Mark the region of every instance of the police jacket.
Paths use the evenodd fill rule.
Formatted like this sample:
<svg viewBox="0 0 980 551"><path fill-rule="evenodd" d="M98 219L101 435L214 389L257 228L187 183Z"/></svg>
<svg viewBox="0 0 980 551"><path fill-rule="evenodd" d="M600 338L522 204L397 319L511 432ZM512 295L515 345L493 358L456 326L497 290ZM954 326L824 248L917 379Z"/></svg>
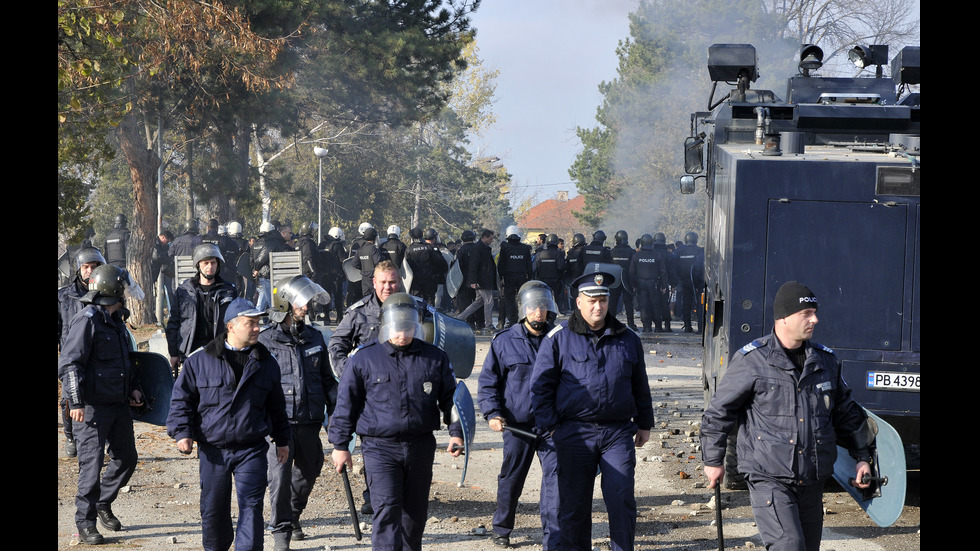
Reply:
<svg viewBox="0 0 980 551"><path fill-rule="evenodd" d="M858 460L869 460L870 456L866 445L854 446L851 436L865 425L866 413L850 396L851 392L841 378L839 363L831 349L807 340L803 371L799 373L774 334L755 340L735 353L704 414L700 431L704 465L723 466L727 435L739 420L737 444L739 473L757 475L789 483L806 484L821 483L832 475L839 445L849 448L849 453Z"/></svg>
<svg viewBox="0 0 980 551"><path fill-rule="evenodd" d="M622 268L622 272L624 279L622 285L628 292L632 292L633 287L631 283L632 279L629 273L630 262L636 252L629 244L622 243L616 245L610 250L611 262L618 265Z"/></svg>
<svg viewBox="0 0 980 551"><path fill-rule="evenodd" d="M554 245L548 245L547 248L535 254L533 265L533 271L534 277L546 283L553 284L561 279L566 270L564 254Z"/></svg>
<svg viewBox="0 0 980 551"><path fill-rule="evenodd" d="M210 338L203 339L205 343L223 331L223 317L228 304L237 297L237 291L233 285L216 276L209 292L205 293L196 275L187 279L177 287L166 328L166 334L170 356L184 359L200 345L194 347L195 335L206 335ZM199 326L199 320L204 308L209 308L211 323L209 327Z"/></svg>
<svg viewBox="0 0 980 551"><path fill-rule="evenodd" d="M305 324L298 325L295 337L282 323L269 326L260 333L259 342L265 346L275 358L279 366L281 385L285 399L286 415L292 424L322 424L325 419L325 412L328 405L333 409L333 404L329 404L328 396L336 383L330 370L326 344L320 331Z"/></svg>
<svg viewBox="0 0 980 551"><path fill-rule="evenodd" d="M497 333L492 340L479 377L477 398L480 410L487 421L500 416L507 424L533 426L534 422L531 404L531 372L539 345L543 336L537 337L529 334L527 329L523 323L518 323L503 331Z"/></svg>
<svg viewBox="0 0 980 551"><path fill-rule="evenodd" d="M473 242L465 242L457 249L456 254L457 262L463 276L463 287L468 287L471 283L476 283L469 280L470 276L470 272L469 267L471 262L475 261L474 257L477 252L477 243Z"/></svg>
<svg viewBox="0 0 980 551"><path fill-rule="evenodd" d="M532 275L532 250L530 245L523 243L516 239L511 239L501 243L497 265L500 276L506 280L526 281L531 279Z"/></svg>
<svg viewBox="0 0 980 551"><path fill-rule="evenodd" d="M587 262L584 258L584 251L585 245L572 246L566 255L565 272L564 279L567 283L573 281L584 272L585 265Z"/></svg>
<svg viewBox="0 0 980 551"><path fill-rule="evenodd" d="M411 243L406 250L405 257L413 273L413 289L428 285L434 286L439 283L438 276L442 274L442 281L444 281L445 274L448 270L448 265L443 255L432 245L424 241L419 240Z"/></svg>
<svg viewBox="0 0 980 551"><path fill-rule="evenodd" d="M387 251L389 257L395 265L396 267L400 268L404 259L407 248L407 245L396 236L394 234L390 234L387 240L382 244L381 248Z"/></svg>
<svg viewBox="0 0 980 551"><path fill-rule="evenodd" d="M373 341L361 347L351 356L338 388L338 401L328 429L328 440L336 449L347 450L353 433L366 437L410 439L432 433L440 428L440 411L452 437L463 437L460 421L450 422L456 381L447 354L438 347L416 338L405 350L398 350L388 342Z"/></svg>
<svg viewBox="0 0 980 551"><path fill-rule="evenodd" d="M609 248L604 246L601 241L594 241L582 249L582 264L581 269L584 269L585 265L593 262L610 263L612 262L611 252Z"/></svg>
<svg viewBox="0 0 980 551"><path fill-rule="evenodd" d="M534 363L531 381L533 409L536 429L547 432L562 422L579 421L598 423L614 423L633 421L639 429L648 430L653 426L654 416L643 351L640 338L612 315L607 314L601 335L596 337L578 311L574 310L571 317L554 328L543 339Z"/></svg>
<svg viewBox="0 0 980 551"><path fill-rule="evenodd" d="M169 263L173 265L174 259L178 256L192 256L195 247L202 243L203 238L193 230L184 233L176 237L172 242L169 253Z"/></svg>
<svg viewBox="0 0 980 551"><path fill-rule="evenodd" d="M87 290L82 288L80 277L76 271L76 273L69 284L58 289L58 295L59 306L58 315L59 347L63 349L68 331L68 325L76 314L83 309L86 305L81 302L81 298L87 293Z"/></svg>
<svg viewBox="0 0 980 551"><path fill-rule="evenodd" d="M379 333L380 321L381 302L375 293L372 292L347 308L343 317L329 339L328 350L331 368L337 381L344 373L349 354L357 347L376 339Z"/></svg>
<svg viewBox="0 0 980 551"><path fill-rule="evenodd" d="M310 235L302 235L296 239L296 250L300 252L300 259L302 275L306 276L312 280L318 281L322 269L315 241Z"/></svg>
<svg viewBox="0 0 980 551"><path fill-rule="evenodd" d="M124 227L115 227L106 234L105 243L103 249L105 256L107 262L118 266L125 267L126 261L126 251L129 239L131 234L130 230Z"/></svg>
<svg viewBox="0 0 980 551"><path fill-rule="evenodd" d="M174 267L169 254L170 244L164 244L158 240L155 244L151 256L151 274L155 280L161 272L167 277L174 278Z"/></svg>
<svg viewBox="0 0 980 551"><path fill-rule="evenodd" d="M692 271L692 267L699 262L703 264L704 260L704 253L703 248L695 245L683 245L674 252L674 259L675 277L678 285L689 286L693 286Z"/></svg>
<svg viewBox="0 0 980 551"><path fill-rule="evenodd" d="M167 434L176 440L189 438L221 448L237 448L253 446L270 436L277 446L288 446L290 431L280 379L280 370L275 359L264 345L256 343L249 351L240 380L236 382L236 377L226 356L230 351L225 348L225 334L223 333L187 358L174 385L167 422Z"/></svg>
<svg viewBox="0 0 980 551"><path fill-rule="evenodd" d="M67 400L69 409L79 409L86 405L128 405L132 389L140 387L129 358L130 347L128 334L119 312L110 315L104 306L88 304L71 319L59 357L58 372Z"/></svg>
<svg viewBox="0 0 980 551"><path fill-rule="evenodd" d="M385 260L390 260L387 250L377 247L373 242L365 241L356 251L356 256L352 266L360 272L362 276L362 285L364 285L364 280L373 278L375 266L379 263Z"/></svg>
<svg viewBox="0 0 980 551"><path fill-rule="evenodd" d="M633 255L628 268L628 276L635 290L641 286L648 288L652 285L655 289L669 285L669 276L663 252L651 248L643 247Z"/></svg>
<svg viewBox="0 0 980 551"><path fill-rule="evenodd" d="M267 279L271 276L271 269L269 264L271 252L281 252L293 250L286 242L279 231L273 229L259 236L251 247L251 261L252 269L258 272L258 278Z"/></svg>

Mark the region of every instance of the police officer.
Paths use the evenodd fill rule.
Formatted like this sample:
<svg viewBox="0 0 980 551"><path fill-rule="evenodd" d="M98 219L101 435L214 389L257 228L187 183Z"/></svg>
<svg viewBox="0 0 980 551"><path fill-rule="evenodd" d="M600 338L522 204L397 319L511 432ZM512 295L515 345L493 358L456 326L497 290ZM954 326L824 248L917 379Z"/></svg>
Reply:
<svg viewBox="0 0 980 551"><path fill-rule="evenodd" d="M563 314L567 314L571 308L570 303L574 301L574 297L577 295L576 290L569 287L569 284L583 274L585 268L584 251L586 244L585 236L581 233L575 233L572 238L570 249L566 252L566 266L563 279L564 286L567 290L567 294L563 297L559 297L558 302Z"/></svg>
<svg viewBox="0 0 980 551"><path fill-rule="evenodd" d="M401 268L406 252L407 246L404 242L400 240L400 227L396 225L391 225L388 227L387 240L381 246L388 254L389 258L392 260L396 267Z"/></svg>
<svg viewBox="0 0 980 551"><path fill-rule="evenodd" d="M553 445L549 437L530 439L523 435L503 430L506 425L528 432L533 431L534 421L531 406L530 374L538 348L545 334L553 328L558 312L550 287L541 281L531 280L520 286L516 299L520 323L494 335L479 377L478 398L480 409L492 430L503 433L503 460L498 478L497 505L493 518L493 543L504 548L510 546L510 535L513 530L517 506L527 476L536 451L542 470L539 507L544 535L544 549L559 549L557 463Z"/></svg>
<svg viewBox="0 0 980 551"><path fill-rule="evenodd" d="M650 333L654 325L656 332L663 332L662 324L663 314L660 309L662 304L662 294L666 292L668 287L668 273L666 269L667 265L661 252L653 249L653 236L646 234L640 237L641 248L634 254L629 267L629 277L634 287L634 291L637 297L643 326L643 332Z"/></svg>
<svg viewBox="0 0 980 551"><path fill-rule="evenodd" d="M327 237L322 245L328 274L325 284L321 283L329 292L332 298L333 309L336 313L336 322L339 323L344 314L346 291L348 282L343 272L342 263L347 257L345 234L338 226L330 227Z"/></svg>
<svg viewBox="0 0 980 551"><path fill-rule="evenodd" d="M264 536L262 511L267 484L268 458L266 437L270 435L276 446L276 461L281 464L288 459L290 431L278 364L268 349L259 342L259 318L266 313L255 308L250 301L236 297L223 314L224 330L203 348L188 357L174 385L167 422L167 434L174 439L181 453L190 454L195 440L199 446L200 508L202 523L202 541L205 551L227 551L234 540L237 549L262 549ZM231 510L231 484L235 486L239 511L237 530L233 529Z"/></svg>
<svg viewBox="0 0 980 551"><path fill-rule="evenodd" d="M612 261L610 249L603 244L607 239L605 233L601 230L597 230L593 235L592 241L583 249L584 264L596 262L603 263L611 263Z"/></svg>
<svg viewBox="0 0 980 551"><path fill-rule="evenodd" d="M279 229L274 222L265 221L260 226L260 235L251 246L251 264L258 291L258 299L256 305L259 310L266 310L271 304L271 270L270 261L272 252L283 252L293 250L291 246L287 243Z"/></svg>
<svg viewBox="0 0 980 551"><path fill-rule="evenodd" d="M674 272L674 257L672 252L667 246L665 233L658 232L653 235L653 250L657 252L661 257L666 267L667 278L663 284L660 292L655 295L658 302L659 310L664 332L672 332L671 324L672 316L670 302L671 296L675 285Z"/></svg>
<svg viewBox="0 0 980 551"><path fill-rule="evenodd" d="M635 447L641 447L649 438L654 419L652 401L645 366L644 351L638 336L608 312L609 285L614 283L613 276L605 272L590 272L573 282L577 288L576 307L569 319L548 332L538 351L531 377L532 399L536 430L553 438L558 460L559 517L562 549L590 549L593 486L597 469L601 469L602 494L608 512L610 537L613 551L633 549L636 519L634 489Z"/></svg>
<svg viewBox="0 0 980 551"><path fill-rule="evenodd" d="M610 290L610 308L615 316L618 311L618 305L621 298L623 303L628 327L632 330L637 331L637 327L634 322L634 314L633 287L629 270L630 262L636 252L629 244L628 233L624 230L618 230L614 236L615 246L610 250L611 262L618 265L622 268L623 277L620 285Z"/></svg>
<svg viewBox="0 0 980 551"><path fill-rule="evenodd" d="M823 518L822 496L824 483L832 476L839 444L856 459L855 482L869 474L875 438L864 411L850 396L851 392L841 377L841 366L832 350L811 340L817 320L818 303L814 293L797 281L788 281L780 287L773 302L775 323L771 335L753 341L735 353L704 414L700 431L705 474L712 488L724 480L727 437L737 425L738 471L746 476L756 524L766 548L777 551L817 551L820 547ZM856 482L858 488L868 488L868 483Z"/></svg>
<svg viewBox="0 0 980 551"><path fill-rule="evenodd" d="M505 241L501 243L497 264L497 269L502 283L501 300L507 315L506 327L518 323L519 319L517 308L517 297L520 287L530 280L532 273L532 250L530 245L521 242L521 235L518 226L509 226L505 231Z"/></svg>
<svg viewBox="0 0 980 551"><path fill-rule="evenodd" d="M464 230L461 234L461 239L462 243L456 252L457 263L463 276L462 284L460 286L454 299L456 311L460 313L475 300L476 292L474 288L470 286L471 281L467 281L470 259L476 251L476 234L471 230ZM482 329L483 319L479 316L471 316L471 319L465 320L478 329Z"/></svg>
<svg viewBox="0 0 980 551"><path fill-rule="evenodd" d="M332 459L337 472L352 466L349 444L355 431L359 435L374 513L372 521L372 546L377 549L402 549L421 550L421 542L427 515L436 440L432 432L440 428L440 415L449 426L450 440L447 451L458 457L463 447L462 430L459 421L449 423L456 383L448 356L437 347L424 341L418 310L412 297L406 293L397 293L388 298L383 305L381 328L377 339L359 348L351 358L339 384L337 406L330 420L328 439L333 446Z"/></svg>
<svg viewBox="0 0 980 551"><path fill-rule="evenodd" d="M428 304L435 306L436 302L436 295L440 279L444 283L448 265L443 255L431 244L424 240L424 233L420 227L415 227L410 230L411 244L407 247L405 258L413 273L412 286L409 290L410 294L423 298Z"/></svg>
<svg viewBox="0 0 980 551"><path fill-rule="evenodd" d="M138 457L135 442L130 406L142 406L143 400L137 378L129 358L129 337L124 323L129 314L125 304L127 294L140 301L144 297L125 269L105 263L92 271L87 293L81 298L84 307L71 319L59 358L58 371L72 421L72 433L78 449L78 485L75 520L81 544L102 544L105 540L96 527L96 517L110 531L119 531L123 527L111 510L111 505L135 471ZM110 459L102 474L107 445Z"/></svg>
<svg viewBox="0 0 980 551"><path fill-rule="evenodd" d="M197 220L193 219L188 219L184 225L184 231L174 239L173 243L170 249L170 256L169 261L172 265L177 256L192 256L193 252L197 245L201 244L203 239L199 232L199 226Z"/></svg>
<svg viewBox="0 0 980 551"><path fill-rule="evenodd" d="M375 267L381 262L385 260L390 260L387 250L377 247L375 243L378 237L377 231L373 226L365 229L363 236L363 241L357 249L353 267L361 273L361 296L367 295L372 291L373 285L372 280ZM396 269L399 267L395 265Z"/></svg>
<svg viewBox="0 0 980 551"><path fill-rule="evenodd" d="M248 241L244 239L242 224L236 221L232 221L227 224L228 237L234 245L235 255L226 258L230 268L234 270L234 279L230 281L234 284L239 296L245 298L253 297L254 284L251 280L251 274L243 274L239 272L240 261L243 255L250 255L250 247Z"/></svg>
<svg viewBox="0 0 980 551"><path fill-rule="evenodd" d="M333 406L331 396L335 391L336 382L330 370L327 349L322 333L306 324L306 318L315 304L329 305L329 294L304 274L282 279L273 289L273 304L268 313L272 324L260 333L259 340L276 359L279 366L282 387L286 398L285 406L290 428L289 453L285 463L276 462L276 446L269 446L269 496L271 512L270 524L277 551L289 549L290 540L305 539L299 520L325 461L320 436L320 430Z"/></svg>
<svg viewBox="0 0 980 551"><path fill-rule="evenodd" d="M166 329L166 333L171 365L176 376L179 367L193 351L211 342L221 332L224 309L238 296L234 286L220 277L220 269L224 259L218 247L211 243L202 243L195 248L192 258L196 269L195 276L187 279L177 287Z"/></svg>
<svg viewBox="0 0 980 551"><path fill-rule="evenodd" d="M58 318L59 340L59 351L64 348L68 332L68 325L76 314L86 306L81 300L89 292L89 280L93 271L100 266L106 264L106 260L98 249L94 247L82 247L75 254L74 263L77 268L69 284L59 289L58 294L59 305ZM77 457L77 448L72 432L72 420L69 414L69 407L65 388L63 386L60 404L62 412L63 429L66 439L66 454L70 457Z"/></svg>
<svg viewBox="0 0 980 551"><path fill-rule="evenodd" d="M548 285L552 290L554 296L560 296L562 289L562 279L566 271L565 256L557 247L559 237L555 234L550 234L547 239L546 248L538 252L534 256L532 270L534 279L542 281Z"/></svg>
<svg viewBox="0 0 980 551"><path fill-rule="evenodd" d="M692 325L692 312L696 309L701 310L697 300L697 295L703 286L703 282L695 281L697 272L703 274L704 252L703 248L697 245L698 235L692 231L685 234L684 244L675 251L675 272L678 285L679 302L684 332L694 332ZM699 325L698 332L704 330L698 314ZM702 267L701 271L696 271L695 266L700 263Z"/></svg>
<svg viewBox="0 0 980 551"><path fill-rule="evenodd" d="M219 234L220 225L217 219L212 218L208 222L208 228L205 234L201 239L201 243L211 243L217 246L223 257L229 261L222 263L220 275L226 281L234 285L236 270L233 262L237 255L238 250L237 245L229 236Z"/></svg>
<svg viewBox="0 0 980 551"><path fill-rule="evenodd" d="M452 247L440 241L436 230L432 228L427 228L424 233L424 238L425 242L433 246L442 256L445 261L445 270L440 263L437 267L434 277L437 284L434 305L440 312L445 312L451 309L453 298L449 296L446 285L446 282L452 260L455 256L456 243L451 239Z"/></svg>
<svg viewBox="0 0 980 551"><path fill-rule="evenodd" d="M470 250L469 258L464 275L464 284L475 291L475 299L459 314L459 318L465 320L472 315L476 315L482 308L483 316L482 328L489 333L495 332L496 328L493 322L493 292L497 287L497 272L491 248L494 238L494 231L484 228L479 241Z"/></svg>
<svg viewBox="0 0 980 551"><path fill-rule="evenodd" d="M127 226L127 217L123 214L118 214L114 220L114 226L106 235L105 241L103 249L108 263L126 268L127 249L131 233Z"/></svg>

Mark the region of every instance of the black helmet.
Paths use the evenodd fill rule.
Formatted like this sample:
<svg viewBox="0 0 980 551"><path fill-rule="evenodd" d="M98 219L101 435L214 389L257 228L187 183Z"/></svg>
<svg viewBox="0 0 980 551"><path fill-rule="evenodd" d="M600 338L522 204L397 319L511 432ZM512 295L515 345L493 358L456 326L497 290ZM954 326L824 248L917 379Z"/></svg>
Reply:
<svg viewBox="0 0 980 551"><path fill-rule="evenodd" d="M195 219L190 219L185 222L184 227L184 231L185 233L189 232L193 232L198 233L199 231L199 222Z"/></svg>
<svg viewBox="0 0 980 551"><path fill-rule="evenodd" d="M103 264L93 270L88 286L89 291L82 297L81 302L88 304L94 304L106 306L113 305L129 295L137 299L142 299L143 295L138 285L134 283L128 271L113 264ZM134 289L129 290L130 286Z"/></svg>
<svg viewBox="0 0 980 551"><path fill-rule="evenodd" d="M597 230L593 235L593 241L596 241L601 243L605 241L606 237L605 233L601 230Z"/></svg>
<svg viewBox="0 0 980 551"><path fill-rule="evenodd" d="M698 236L696 232L691 231L686 234L685 233L684 242L685 245L696 245L698 241Z"/></svg>
<svg viewBox="0 0 980 551"><path fill-rule="evenodd" d="M312 237L313 230L317 229L317 224L314 222L303 222L300 227L299 231L299 235L303 235Z"/></svg>
<svg viewBox="0 0 980 551"><path fill-rule="evenodd" d="M653 235L653 243L655 244L659 244L663 245L666 244L666 238L665 234L661 232L658 232Z"/></svg>
<svg viewBox="0 0 980 551"><path fill-rule="evenodd" d="M75 264L76 268L80 268L84 264L92 262L97 262L101 265L107 263L104 257L97 247L83 247L78 250L75 255Z"/></svg>
<svg viewBox="0 0 980 551"><path fill-rule="evenodd" d="M197 245L193 251L192 258L193 263L196 269L199 262L208 258L216 258L219 263L219 270L225 261L218 246L213 243L203 243Z"/></svg>
<svg viewBox="0 0 980 551"><path fill-rule="evenodd" d="M642 235L640 239L640 243L641 247L652 247L654 243L654 237L647 233Z"/></svg>
<svg viewBox="0 0 980 551"><path fill-rule="evenodd" d="M550 287L542 281L536 280L530 280L522 285L518 291L517 297L518 319L523 320L526 318L529 311L533 311L539 308L545 309L549 312L548 321L554 320L557 316L559 312Z"/></svg>
<svg viewBox="0 0 980 551"><path fill-rule="evenodd" d="M410 237L414 240L421 240L423 237L423 230L419 227L412 227L409 232Z"/></svg>
<svg viewBox="0 0 980 551"><path fill-rule="evenodd" d="M313 301L326 306L330 301L329 293L319 285L303 275L282 278L272 289L272 305L268 311L270 320L280 324L291 311L293 306L302 307Z"/></svg>
<svg viewBox="0 0 980 551"><path fill-rule="evenodd" d="M438 236L438 235L437 231L431 228L425 230L424 237L425 240L436 240Z"/></svg>
<svg viewBox="0 0 980 551"><path fill-rule="evenodd" d="M126 226L127 222L127 217L123 214L117 214L114 220L114 227L118 228Z"/></svg>
<svg viewBox="0 0 980 551"><path fill-rule="evenodd" d="M464 242L473 242L476 238L476 233L471 230L464 230L461 235L461 240Z"/></svg>
<svg viewBox="0 0 980 551"><path fill-rule="evenodd" d="M628 233L624 230L620 230L616 232L614 239L617 245L624 244L628 244Z"/></svg>
<svg viewBox="0 0 980 551"><path fill-rule="evenodd" d="M369 227L364 230L363 234L363 238L368 241L374 241L378 238L378 233L376 229L372 227Z"/></svg>
<svg viewBox="0 0 980 551"><path fill-rule="evenodd" d="M404 292L392 293L382 304L380 319L380 328L378 338L379 342L385 342L403 332L413 331L413 338L424 339L423 329L420 320L419 310L415 300L412 296Z"/></svg>
<svg viewBox="0 0 980 551"><path fill-rule="evenodd" d="M559 241L559 237L555 233L551 233L548 236L547 244L552 245L558 245Z"/></svg>
<svg viewBox="0 0 980 551"><path fill-rule="evenodd" d="M572 242L572 247L583 245L585 245L585 237L582 233L577 233L573 235Z"/></svg>

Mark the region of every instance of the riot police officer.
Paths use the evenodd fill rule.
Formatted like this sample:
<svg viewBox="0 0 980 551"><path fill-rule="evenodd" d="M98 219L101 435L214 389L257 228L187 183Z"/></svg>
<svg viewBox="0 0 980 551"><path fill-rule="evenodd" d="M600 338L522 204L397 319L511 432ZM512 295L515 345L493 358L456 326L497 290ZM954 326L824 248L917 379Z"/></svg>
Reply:
<svg viewBox="0 0 980 551"><path fill-rule="evenodd" d="M622 270L623 277L620 285L610 290L610 308L615 316L618 311L618 305L621 298L623 303L628 327L632 330L637 330L634 320L634 301L633 286L629 274L629 266L636 251L629 244L628 233L624 230L618 230L614 236L615 246L610 250L611 262L620 266Z"/></svg>
<svg viewBox="0 0 980 551"><path fill-rule="evenodd" d="M532 250L530 245L521 242L521 235L518 226L509 226L505 231L505 241L501 243L497 264L497 269L502 283L501 298L506 314L506 327L518 323L519 318L517 310L517 297L520 287L530 280L532 273Z"/></svg>
<svg viewBox="0 0 980 551"><path fill-rule="evenodd" d="M323 288L304 275L297 275L280 280L273 288L273 305L268 312L272 324L260 333L259 340L275 357L279 365L281 382L286 399L286 412L290 425L289 453L285 463L278 463L276 445L269 446L269 494L272 532L277 551L288 549L290 540L303 540L305 536L300 525L300 516L305 509L314 485L325 461L320 438L320 430L333 406L331 395L335 393L336 382L330 370L327 349L322 333L306 324L306 317L315 305L329 305L329 296Z"/></svg>
<svg viewBox="0 0 980 551"><path fill-rule="evenodd" d="M550 287L541 281L531 280L520 286L516 299L520 323L494 335L479 377L478 398L480 409L492 430L503 433L503 460L498 478L496 511L493 516L493 542L498 546L509 547L517 506L527 476L536 451L542 471L539 505L546 549L558 549L560 534L558 526L557 462L552 441L547 435L533 440L521 434L503 430L508 426L528 432L533 430L534 420L531 408L530 372L542 338L553 328L558 312Z"/></svg>
<svg viewBox="0 0 980 551"><path fill-rule="evenodd" d="M67 400L74 438L78 449L78 485L75 520L81 544L102 544L105 540L96 527L96 518L110 531L119 531L123 527L111 510L111 505L134 472L138 461L130 407L144 404L138 380L129 358L129 336L124 324L128 314L125 302L127 295L140 301L144 296L125 269L105 263L92 271L87 293L80 300L86 306L72 318L59 358L58 371ZM102 474L107 445L110 459Z"/></svg>
<svg viewBox="0 0 980 551"><path fill-rule="evenodd" d="M336 322L339 323L344 314L346 291L348 282L344 274L342 265L347 256L345 236L343 230L335 226L330 228L327 237L321 245L324 254L327 276L322 284L331 294L333 309L336 314Z"/></svg>
<svg viewBox="0 0 980 551"><path fill-rule="evenodd" d="M126 264L128 243L131 236L131 232L127 226L127 217L123 214L118 214L114 220L114 226L106 235L104 246L105 256L108 263L125 268Z"/></svg>
<svg viewBox="0 0 980 551"><path fill-rule="evenodd" d="M429 304L435 306L436 302L436 294L439 283L439 275L443 276L440 281L445 282L445 274L448 269L448 265L444 257L434 246L423 239L424 233L420 227L415 227L410 230L411 244L406 248L405 259L413 272L412 286L408 291L413 295L423 298Z"/></svg>
<svg viewBox="0 0 980 551"><path fill-rule="evenodd" d="M220 275L226 281L234 285L235 281L236 269L233 263L237 256L238 249L237 244L229 237L220 233L220 226L218 220L213 218L208 221L208 230L201 239L201 243L211 243L217 246L224 258L229 261L223 262Z"/></svg>
<svg viewBox="0 0 980 551"><path fill-rule="evenodd" d="M388 254L389 258L392 260L396 267L401 268L406 252L407 246L404 242L400 240L400 227L396 225L390 225L388 228L387 240L381 246Z"/></svg>
<svg viewBox="0 0 980 551"><path fill-rule="evenodd" d="M551 233L547 239L546 248L540 251L534 255L532 270L534 279L540 280L549 286L552 290L554 296L560 296L562 288L562 280L566 270L565 257L557 247L558 243L558 235Z"/></svg>
<svg viewBox="0 0 980 551"><path fill-rule="evenodd" d="M218 247L211 243L202 243L196 247L192 257L196 271L195 275L182 282L176 290L166 330L171 365L176 376L179 367L193 351L211 342L221 331L224 310L238 296L234 286L221 277L220 269L224 259Z"/></svg>
<svg viewBox="0 0 980 551"><path fill-rule="evenodd" d="M381 327L377 339L361 347L351 357L339 383L337 405L330 421L328 440L333 446L332 459L337 473L352 466L349 444L355 431L359 436L374 514L372 521L372 546L381 549L406 548L419 551L427 515L436 441L433 432L441 427L440 414L449 426L450 440L447 451L457 457L463 448L462 429L459 421L449 423L456 383L448 356L439 348L424 341L418 310L412 297L405 293L397 293L385 300L381 314Z"/></svg>
<svg viewBox="0 0 980 551"><path fill-rule="evenodd" d="M567 296L563 299L558 296L559 307L563 309L562 313L566 314L571 307L570 303L574 302L574 297L577 295L576 290L569 287L572 281L581 276L584 271L586 262L584 258L584 249L586 245L586 240L584 234L580 233L575 233L572 238L571 246L566 255L566 267L564 275L563 282L568 289Z"/></svg>
<svg viewBox="0 0 980 551"><path fill-rule="evenodd" d="M645 234L640 239L641 245L640 250L635 253L630 263L629 270L629 277L633 285L638 300L644 332L649 333L655 325L655 332L663 332L662 322L663 318L661 295L667 291L668 285L668 278L667 265L661 252L653 249L653 236Z"/></svg>
<svg viewBox="0 0 980 551"><path fill-rule="evenodd" d="M610 249L603 244L607 239L605 233L601 230L597 230L593 235L592 241L583 248L583 261L584 259L583 270L585 264L596 262L601 263L610 263L612 262Z"/></svg>
<svg viewBox="0 0 980 551"><path fill-rule="evenodd" d="M369 294L373 288L372 280L374 271L376 265L385 260L390 260L387 250L377 247L375 243L378 237L377 229L370 227L364 230L362 244L357 248L355 260L353 262L353 267L361 273L361 296Z"/></svg>
<svg viewBox="0 0 980 551"><path fill-rule="evenodd" d="M271 304L271 270L270 261L272 252L283 252L293 250L287 242L274 222L265 221L260 226L260 235L251 246L251 265L258 290L258 299L255 307L261 310L266 310Z"/></svg>
<svg viewBox="0 0 980 551"><path fill-rule="evenodd" d="M703 274L704 252L703 248L697 245L698 236L695 232L691 231L684 236L684 244L675 251L675 272L678 285L679 302L684 332L694 332L692 325L692 313L696 308L698 312L697 318L699 322L698 332L703 331L700 315L700 306L697 300L697 295L703 287ZM696 281L698 273L702 274L701 281ZM696 269L697 264L701 264L701 270Z"/></svg>
<svg viewBox="0 0 980 551"><path fill-rule="evenodd" d="M192 256L195 248L202 243L203 238L199 233L199 226L196 219L188 219L184 225L184 231L174 239L170 252L169 262L173 264L176 257L181 256Z"/></svg>
<svg viewBox="0 0 980 551"><path fill-rule="evenodd" d="M674 256L672 252L667 246L665 233L658 232L653 235L653 248L661 257L665 263L667 275L666 290L656 294L659 304L660 319L662 320L664 332L672 332L671 323L672 318L670 301L673 289L676 285L674 263Z"/></svg>

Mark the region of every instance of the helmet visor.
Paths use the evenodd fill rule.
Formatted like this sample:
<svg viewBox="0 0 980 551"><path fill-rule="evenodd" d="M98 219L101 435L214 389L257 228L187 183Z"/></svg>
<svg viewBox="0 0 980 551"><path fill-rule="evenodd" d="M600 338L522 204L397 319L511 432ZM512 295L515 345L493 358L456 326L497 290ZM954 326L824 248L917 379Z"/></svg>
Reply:
<svg viewBox="0 0 980 551"><path fill-rule="evenodd" d="M324 288L307 278L301 278L290 282L283 291L284 295L292 306L299 308L308 305L311 301L323 305L328 305L330 301L330 295Z"/></svg>
<svg viewBox="0 0 980 551"><path fill-rule="evenodd" d="M558 308L549 289L535 287L522 292L518 298L518 318L523 319L527 318L529 314L538 310L542 310L558 314Z"/></svg>
<svg viewBox="0 0 980 551"><path fill-rule="evenodd" d="M384 342L397 338L415 338L424 339L423 327L419 321L419 317L417 309L411 306L400 306L383 311L381 317L381 323L378 340Z"/></svg>
<svg viewBox="0 0 980 551"><path fill-rule="evenodd" d="M145 294L141 287L135 281L127 269L123 275L123 279L125 286L125 297L131 299L142 301L145 297Z"/></svg>

